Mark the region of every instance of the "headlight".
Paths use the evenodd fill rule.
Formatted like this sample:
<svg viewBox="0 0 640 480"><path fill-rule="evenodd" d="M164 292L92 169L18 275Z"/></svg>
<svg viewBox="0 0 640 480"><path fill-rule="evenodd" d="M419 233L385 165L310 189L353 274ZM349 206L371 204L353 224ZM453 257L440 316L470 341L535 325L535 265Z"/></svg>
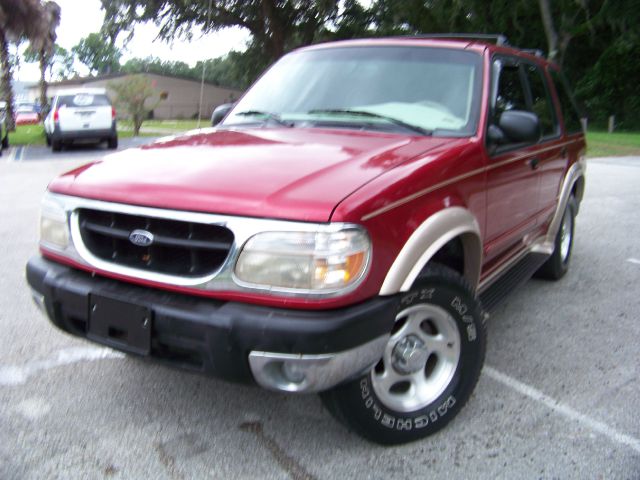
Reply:
<svg viewBox="0 0 640 480"><path fill-rule="evenodd" d="M266 232L255 235L245 244L236 264L235 275L237 280L258 287L277 290L324 293L341 290L357 282L361 279L368 265L370 253L370 242L365 232L355 227L333 232Z"/></svg>
<svg viewBox="0 0 640 480"><path fill-rule="evenodd" d="M46 247L52 247L56 249L65 249L69 243L69 232L67 214L63 207L49 196L45 195L43 199L41 207L40 228L40 243Z"/></svg>

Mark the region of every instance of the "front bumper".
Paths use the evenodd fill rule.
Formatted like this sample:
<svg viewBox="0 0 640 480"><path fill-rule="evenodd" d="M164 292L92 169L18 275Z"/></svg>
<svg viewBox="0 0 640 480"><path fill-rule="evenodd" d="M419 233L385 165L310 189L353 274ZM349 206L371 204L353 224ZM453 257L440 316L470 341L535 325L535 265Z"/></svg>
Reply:
<svg viewBox="0 0 640 480"><path fill-rule="evenodd" d="M380 358L394 322L397 309L397 297L379 297L357 305L341 309L321 311L282 309L191 296L142 287L85 273L38 256L31 259L27 265L27 279L36 301L56 326L69 333L127 352L144 354L179 367L195 370L231 381L248 382L254 380L263 387L286 391L312 392L326 390L365 371ZM92 297L112 299L115 305L126 304L149 312L150 347L144 351L128 344L122 324L118 323L117 335L95 337L90 331ZM118 318L117 306L110 315Z"/></svg>

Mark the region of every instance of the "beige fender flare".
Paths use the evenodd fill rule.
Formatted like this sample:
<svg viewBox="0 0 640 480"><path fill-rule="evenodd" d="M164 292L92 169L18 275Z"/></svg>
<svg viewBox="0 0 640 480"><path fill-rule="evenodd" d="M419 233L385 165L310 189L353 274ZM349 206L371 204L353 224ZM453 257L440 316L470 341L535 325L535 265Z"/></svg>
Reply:
<svg viewBox="0 0 640 480"><path fill-rule="evenodd" d="M389 270L380 290L380 295L390 295L409 290L422 270L433 256L445 245L454 238L461 237L464 253L464 276L474 290L478 285L482 261L482 246L480 230L476 219L469 210L461 207L449 207L436 213L423 222L412 234L400 252Z"/></svg>
<svg viewBox="0 0 640 480"><path fill-rule="evenodd" d="M582 158L572 165L565 176L558 198L556 210L552 219L546 235L545 243L550 249L550 253L553 253L555 238L560 227L565 210L570 197L577 182L581 182L576 192L577 202L580 203L584 194L584 178L586 174L586 160Z"/></svg>

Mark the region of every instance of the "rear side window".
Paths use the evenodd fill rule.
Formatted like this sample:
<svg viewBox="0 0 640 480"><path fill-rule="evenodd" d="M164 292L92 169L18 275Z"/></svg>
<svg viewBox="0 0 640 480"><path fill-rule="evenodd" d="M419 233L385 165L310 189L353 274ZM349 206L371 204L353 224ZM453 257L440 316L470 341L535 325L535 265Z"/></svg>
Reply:
<svg viewBox="0 0 640 480"><path fill-rule="evenodd" d="M531 110L539 117L542 137L552 136L558 134L558 123L550 94L543 76L543 74L539 67L530 64L525 66L525 70L530 87L531 97Z"/></svg>
<svg viewBox="0 0 640 480"><path fill-rule="evenodd" d="M65 107L87 107L110 106L111 104L107 96L103 94L90 94L80 93L82 94L60 96L58 100L58 108Z"/></svg>
<svg viewBox="0 0 640 480"><path fill-rule="evenodd" d="M551 69L550 72L558 97L560 104L562 113L564 120L565 130L567 134L580 133L582 132L582 126L577 107L568 87L566 80L558 71Z"/></svg>

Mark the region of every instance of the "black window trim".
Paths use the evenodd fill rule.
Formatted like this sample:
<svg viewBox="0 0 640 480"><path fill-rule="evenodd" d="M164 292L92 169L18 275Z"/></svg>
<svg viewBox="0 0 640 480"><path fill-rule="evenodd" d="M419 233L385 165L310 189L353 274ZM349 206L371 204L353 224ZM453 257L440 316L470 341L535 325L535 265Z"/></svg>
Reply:
<svg viewBox="0 0 640 480"><path fill-rule="evenodd" d="M485 133L485 147L490 157L494 157L512 151L524 148L533 145L525 143L511 143L503 145L492 145L489 143L488 130L494 124L495 116L495 107L499 78L503 66L518 67L520 79L522 83L522 71L520 64L522 59L516 56L502 53L497 53L492 55L490 63L491 72L490 76L489 107L486 114L487 118ZM497 61L501 62L500 69L497 76L494 67ZM526 96L527 94L525 88L525 102L527 102Z"/></svg>
<svg viewBox="0 0 640 480"><path fill-rule="evenodd" d="M520 57L516 55L501 53L497 53L492 55L490 62L489 108L486 114L485 141L485 146L490 157L493 157L519 149L543 144L561 138L564 131L564 121L561 125L557 110L559 106L555 104L554 98L549 89L548 80L543 67L536 63L528 59ZM544 85L548 98L552 105L557 127L555 135L550 135L543 137L536 143L511 143L491 148L488 138L488 129L493 124L495 113L495 101L498 85L495 75L494 66L497 61L501 61L503 65L518 67L520 79L523 85L526 105L528 109L532 110L532 100L531 87L526 73L523 68L523 64L528 64L536 66L542 75Z"/></svg>

